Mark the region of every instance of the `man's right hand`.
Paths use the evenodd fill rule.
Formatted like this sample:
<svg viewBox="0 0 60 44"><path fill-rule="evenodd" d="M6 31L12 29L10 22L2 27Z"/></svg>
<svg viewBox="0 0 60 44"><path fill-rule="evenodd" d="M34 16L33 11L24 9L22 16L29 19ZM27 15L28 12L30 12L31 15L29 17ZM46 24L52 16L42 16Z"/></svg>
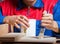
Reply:
<svg viewBox="0 0 60 44"><path fill-rule="evenodd" d="M20 15L16 16L16 15L12 16L6 16L4 19L4 23L6 23L14 26L18 28L19 28L21 27L17 24L21 24L19 25L26 27L24 28L28 28L29 27L29 23L27 22L29 22L27 17Z"/></svg>

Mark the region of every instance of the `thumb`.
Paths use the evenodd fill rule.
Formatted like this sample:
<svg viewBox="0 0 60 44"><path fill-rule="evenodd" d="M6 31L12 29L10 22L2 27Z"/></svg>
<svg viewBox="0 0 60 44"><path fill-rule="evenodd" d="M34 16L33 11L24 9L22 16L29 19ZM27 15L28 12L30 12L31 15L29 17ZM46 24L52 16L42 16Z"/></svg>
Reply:
<svg viewBox="0 0 60 44"><path fill-rule="evenodd" d="M47 13L47 11L45 9L43 12L43 15L46 15Z"/></svg>

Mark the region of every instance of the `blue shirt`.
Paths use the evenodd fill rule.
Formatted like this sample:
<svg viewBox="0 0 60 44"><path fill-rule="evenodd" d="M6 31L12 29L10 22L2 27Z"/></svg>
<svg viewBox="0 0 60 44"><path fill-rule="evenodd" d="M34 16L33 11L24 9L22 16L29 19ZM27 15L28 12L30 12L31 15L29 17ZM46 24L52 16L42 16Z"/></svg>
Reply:
<svg viewBox="0 0 60 44"><path fill-rule="evenodd" d="M54 21L56 21L58 25L59 30L60 28L60 0L58 0L58 1L53 9L53 15ZM60 34L53 32L52 30L46 29L45 34L46 35L51 36L60 37ZM41 22L42 21L37 20L36 23L36 36L38 36L41 28L41 24L40 26ZM44 6L42 0L37 0L35 4L34 5L35 8L42 8ZM5 16L2 16L2 12L0 8L0 24L4 23L3 22L4 17L5 19ZM20 29L18 29L14 27L14 32L20 32ZM16 9L21 9L22 8L21 3L19 3L19 7ZM24 6L24 5L23 4L23 6Z"/></svg>

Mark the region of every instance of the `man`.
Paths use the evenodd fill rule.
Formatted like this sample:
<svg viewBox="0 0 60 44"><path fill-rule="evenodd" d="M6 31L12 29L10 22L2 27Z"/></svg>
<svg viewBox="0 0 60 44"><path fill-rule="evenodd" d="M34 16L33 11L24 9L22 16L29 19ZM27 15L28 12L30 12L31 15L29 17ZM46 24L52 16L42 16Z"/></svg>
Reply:
<svg viewBox="0 0 60 44"><path fill-rule="evenodd" d="M28 24L28 19L36 19L36 29L37 31L36 31L36 36L38 36L39 33L42 26L46 28L45 35L47 35L47 36L55 36L55 37L60 37L58 33L59 33L59 29L60 29L60 19L59 16L60 16L60 9L59 9L60 6L59 4L60 4L60 0L19 0L17 1L15 0L15 4L12 3L12 2L10 2L11 0L5 0L5 2L1 3L1 8L2 8L2 14L0 18L2 20L0 22L7 23L11 25L15 26L14 30L15 29L14 32L19 32L20 30L19 29L20 27L19 25L23 25L25 28L28 28L29 27L29 24ZM25 20L22 20L22 19L25 19ZM19 3L17 4L17 2ZM43 13L43 12L45 12ZM45 13L47 13L45 14ZM18 25L18 24L20 24ZM49 3L48 2L49 2ZM48 4L47 4L48 3ZM2 17L3 16L3 17Z"/></svg>

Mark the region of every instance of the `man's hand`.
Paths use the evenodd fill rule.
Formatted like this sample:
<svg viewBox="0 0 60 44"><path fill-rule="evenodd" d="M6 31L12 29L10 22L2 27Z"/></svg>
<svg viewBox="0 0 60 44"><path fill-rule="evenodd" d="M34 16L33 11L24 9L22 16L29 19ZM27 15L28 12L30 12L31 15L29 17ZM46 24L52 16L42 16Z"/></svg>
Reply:
<svg viewBox="0 0 60 44"><path fill-rule="evenodd" d="M42 26L48 29L50 29L55 32L58 32L58 27L57 22L53 20L53 15L48 13L49 14L43 14L42 20L41 23L42 21L41 26Z"/></svg>
<svg viewBox="0 0 60 44"><path fill-rule="evenodd" d="M7 23L16 27L15 27L20 28L20 26L19 25L21 25L24 26L25 28L28 28L29 27L29 24L28 24L28 18L25 17L25 16L19 15L19 16L6 16L4 20L4 23ZM18 25L19 24L19 25Z"/></svg>

